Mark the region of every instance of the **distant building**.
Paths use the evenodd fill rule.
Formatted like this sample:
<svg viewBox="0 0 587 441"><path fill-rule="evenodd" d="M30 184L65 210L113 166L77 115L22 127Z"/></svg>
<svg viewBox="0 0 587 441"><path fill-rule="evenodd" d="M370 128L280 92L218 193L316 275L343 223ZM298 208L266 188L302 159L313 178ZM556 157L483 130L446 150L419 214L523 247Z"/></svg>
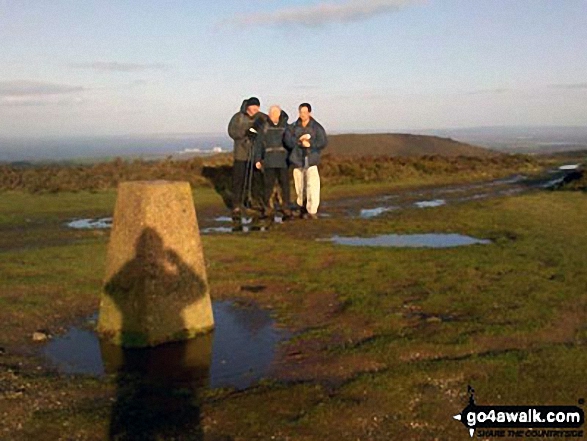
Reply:
<svg viewBox="0 0 587 441"><path fill-rule="evenodd" d="M179 154L194 153L200 153L202 152L201 149L197 148L185 148L184 150L179 152Z"/></svg>

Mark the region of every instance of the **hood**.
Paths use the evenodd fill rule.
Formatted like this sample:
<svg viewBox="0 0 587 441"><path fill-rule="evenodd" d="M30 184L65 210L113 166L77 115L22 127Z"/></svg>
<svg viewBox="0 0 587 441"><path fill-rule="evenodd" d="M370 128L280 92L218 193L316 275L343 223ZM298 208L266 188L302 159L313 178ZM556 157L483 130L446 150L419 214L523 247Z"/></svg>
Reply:
<svg viewBox="0 0 587 441"><path fill-rule="evenodd" d="M277 124L287 124L287 122L289 118L288 114L283 110L281 110L280 118L279 119L279 123Z"/></svg>
<svg viewBox="0 0 587 441"><path fill-rule="evenodd" d="M285 111L281 110L281 113L278 122L275 126L283 126L287 125L287 122L289 118L288 114ZM273 123L269 117L268 115L267 115L266 119L269 124L273 125Z"/></svg>
<svg viewBox="0 0 587 441"><path fill-rule="evenodd" d="M240 110L241 113L246 113L247 106L248 100L249 99L244 99L246 100L243 100Z"/></svg>

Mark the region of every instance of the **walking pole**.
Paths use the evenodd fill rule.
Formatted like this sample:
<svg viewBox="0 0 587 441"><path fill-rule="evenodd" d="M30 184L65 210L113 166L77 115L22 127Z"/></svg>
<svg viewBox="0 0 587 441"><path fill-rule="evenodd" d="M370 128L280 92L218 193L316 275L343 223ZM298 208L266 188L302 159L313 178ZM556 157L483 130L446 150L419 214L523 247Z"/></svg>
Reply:
<svg viewBox="0 0 587 441"><path fill-rule="evenodd" d="M252 184L254 168L254 140L252 140L250 148L248 152L247 161L245 172L245 176L244 185L241 204L246 208L250 208L251 203L252 199ZM256 135L257 131L253 128L249 128L249 132Z"/></svg>
<svg viewBox="0 0 587 441"><path fill-rule="evenodd" d="M303 157L304 161L302 171L302 199L303 203L302 210L306 210L307 213L307 179L308 161L307 150L304 149L304 153Z"/></svg>
<svg viewBox="0 0 587 441"><path fill-rule="evenodd" d="M307 207L308 203L307 198L307 183L308 181L307 174L309 166L308 149L309 148L303 147L303 158L304 160L302 172L302 187L303 205L303 209L308 213ZM310 134L305 134L306 138L308 141L311 137Z"/></svg>

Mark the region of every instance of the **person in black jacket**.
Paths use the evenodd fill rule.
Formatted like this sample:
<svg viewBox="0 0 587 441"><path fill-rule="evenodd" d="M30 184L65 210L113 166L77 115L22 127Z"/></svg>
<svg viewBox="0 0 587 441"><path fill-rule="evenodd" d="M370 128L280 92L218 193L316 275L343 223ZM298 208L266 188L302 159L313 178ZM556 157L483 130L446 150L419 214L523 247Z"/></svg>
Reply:
<svg viewBox="0 0 587 441"><path fill-rule="evenodd" d="M289 151L285 145L284 140L285 132L288 126L288 115L278 106L272 106L269 110L268 117L261 127L256 140L255 153L256 168L263 171L264 196L263 200L265 212L265 216L271 220L274 214L270 201L276 181L278 182L281 190L282 198L281 209L283 213L283 219L286 220L291 217L291 210L289 209L290 197L289 165L288 163Z"/></svg>
<svg viewBox="0 0 587 441"><path fill-rule="evenodd" d="M307 103L302 103L299 107L299 119L286 131L285 140L286 144L291 150L290 161L295 167L293 172L297 198L297 203L304 217L317 220L317 212L320 202L320 179L318 167L322 150L326 147L328 142L325 130L312 116L312 106ZM305 217L304 207L308 213Z"/></svg>
<svg viewBox="0 0 587 441"><path fill-rule="evenodd" d="M252 180L254 154L253 150L254 140L259 128L267 117L264 113L260 112L260 101L257 97L252 97L243 101L240 111L235 114L231 119L228 126L228 134L234 141L234 148L233 183L232 187L233 193L232 205L233 212L232 216L234 221L238 224L237 227L242 225L242 210L246 203L246 198L250 195Z"/></svg>

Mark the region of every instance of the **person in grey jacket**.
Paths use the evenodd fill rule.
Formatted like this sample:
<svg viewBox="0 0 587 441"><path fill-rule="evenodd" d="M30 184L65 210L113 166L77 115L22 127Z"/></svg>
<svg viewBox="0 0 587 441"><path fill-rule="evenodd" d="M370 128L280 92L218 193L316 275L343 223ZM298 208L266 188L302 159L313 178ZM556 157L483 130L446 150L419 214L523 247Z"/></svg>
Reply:
<svg viewBox="0 0 587 441"><path fill-rule="evenodd" d="M267 116L260 111L260 101L257 97L252 97L243 101L240 111L235 114L231 119L228 126L228 134L234 141L234 148L233 183L232 187L233 191L233 219L241 221L241 213L245 203L245 186L251 184L246 182L247 174L253 172L252 161L254 160L253 153L254 140L259 128Z"/></svg>
<svg viewBox="0 0 587 441"><path fill-rule="evenodd" d="M264 197L263 199L265 215L269 220L273 219L274 213L271 207L271 198L276 181L278 182L281 190L282 198L281 208L284 220L291 218L290 201L290 191L289 168L288 158L290 153L284 142L284 136L287 128L288 115L278 106L273 106L269 109L268 117L262 125L256 140L255 151L255 156L256 168L263 170Z"/></svg>
<svg viewBox="0 0 587 441"><path fill-rule="evenodd" d="M328 142L325 130L312 116L312 106L307 103L302 103L299 107L299 119L286 131L285 142L291 150L290 161L294 166L294 180L297 196L297 203L303 213L306 208L309 219L316 219L318 207L320 202L320 178L318 170L322 150L327 146Z"/></svg>

